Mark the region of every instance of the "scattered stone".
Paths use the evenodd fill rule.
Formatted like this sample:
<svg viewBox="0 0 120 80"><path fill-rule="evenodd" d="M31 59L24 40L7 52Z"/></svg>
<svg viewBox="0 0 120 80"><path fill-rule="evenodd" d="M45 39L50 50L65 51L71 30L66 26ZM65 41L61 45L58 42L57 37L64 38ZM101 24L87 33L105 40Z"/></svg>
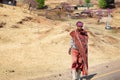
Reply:
<svg viewBox="0 0 120 80"><path fill-rule="evenodd" d="M14 70L6 70L6 72L13 73L16 71Z"/></svg>
<svg viewBox="0 0 120 80"><path fill-rule="evenodd" d="M18 22L16 23L19 24L23 24L24 21L27 21L32 20L32 17L25 17L25 18Z"/></svg>
<svg viewBox="0 0 120 80"><path fill-rule="evenodd" d="M59 74L59 76L62 76L62 74Z"/></svg>
<svg viewBox="0 0 120 80"><path fill-rule="evenodd" d="M16 23L18 24L23 24L23 21L19 21L19 22Z"/></svg>
<svg viewBox="0 0 120 80"><path fill-rule="evenodd" d="M10 73L16 72L13 70L9 70Z"/></svg>
<svg viewBox="0 0 120 80"><path fill-rule="evenodd" d="M3 15L4 17L8 17L8 15Z"/></svg>
<svg viewBox="0 0 120 80"><path fill-rule="evenodd" d="M109 68L109 66L106 66L106 68Z"/></svg>
<svg viewBox="0 0 120 80"><path fill-rule="evenodd" d="M3 25L0 25L0 28L3 28Z"/></svg>
<svg viewBox="0 0 120 80"><path fill-rule="evenodd" d="M13 25L11 28L19 28L17 25Z"/></svg>
<svg viewBox="0 0 120 80"><path fill-rule="evenodd" d="M27 17L23 19L21 20L23 21L27 21L32 20L32 17Z"/></svg>
<svg viewBox="0 0 120 80"><path fill-rule="evenodd" d="M0 28L1 28L5 27L3 26L7 24L5 22L1 22L0 24Z"/></svg>

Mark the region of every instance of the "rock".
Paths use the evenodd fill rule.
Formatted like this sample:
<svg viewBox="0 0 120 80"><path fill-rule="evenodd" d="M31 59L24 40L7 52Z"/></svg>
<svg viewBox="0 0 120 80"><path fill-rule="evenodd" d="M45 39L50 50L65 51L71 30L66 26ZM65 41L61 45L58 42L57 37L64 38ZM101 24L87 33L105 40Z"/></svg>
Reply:
<svg viewBox="0 0 120 80"><path fill-rule="evenodd" d="M19 22L16 23L18 24L23 24L23 21L19 21Z"/></svg>
<svg viewBox="0 0 120 80"><path fill-rule="evenodd" d="M62 76L62 74L59 74L59 76Z"/></svg>
<svg viewBox="0 0 120 80"><path fill-rule="evenodd" d="M5 22L1 22L0 24L0 28L1 28L5 27L3 26L7 24Z"/></svg>
<svg viewBox="0 0 120 80"><path fill-rule="evenodd" d="M17 25L13 25L11 28L19 28Z"/></svg>
<svg viewBox="0 0 120 80"><path fill-rule="evenodd" d="M6 70L6 72L12 73L16 71L14 70Z"/></svg>

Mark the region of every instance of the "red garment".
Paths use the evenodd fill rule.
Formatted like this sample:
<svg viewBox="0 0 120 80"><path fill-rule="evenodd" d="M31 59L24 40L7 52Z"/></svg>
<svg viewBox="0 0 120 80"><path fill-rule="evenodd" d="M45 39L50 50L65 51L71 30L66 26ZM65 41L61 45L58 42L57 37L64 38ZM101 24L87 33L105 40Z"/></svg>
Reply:
<svg viewBox="0 0 120 80"><path fill-rule="evenodd" d="M87 45L88 41L88 37L87 32L82 29L81 31L79 30L72 31L70 34L72 38L75 43L75 44L78 48L78 50L72 49L71 51L73 59L72 68L73 69L78 69L76 70L80 69L81 69L81 70L83 74L83 75L87 75L88 73L88 55L87 51L88 53L87 49L88 51Z"/></svg>
<svg viewBox="0 0 120 80"><path fill-rule="evenodd" d="M73 59L72 65L72 69L82 69L82 58L81 57L83 56L79 55L79 54L78 50L72 49L71 50L72 55L71 53L72 57L72 61Z"/></svg>

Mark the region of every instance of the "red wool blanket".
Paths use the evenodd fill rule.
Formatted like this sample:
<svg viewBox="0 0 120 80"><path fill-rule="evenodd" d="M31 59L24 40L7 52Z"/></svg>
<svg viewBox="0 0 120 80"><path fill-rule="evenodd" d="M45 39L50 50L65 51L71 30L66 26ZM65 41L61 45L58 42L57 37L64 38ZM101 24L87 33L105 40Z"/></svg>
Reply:
<svg viewBox="0 0 120 80"><path fill-rule="evenodd" d="M78 31L80 30L75 30L70 33L70 34L72 38L75 43L75 44L78 48L78 49L76 52L73 48L72 51L73 54L71 55L75 57L72 58L74 58L73 60L76 60L76 63L75 61L72 65L72 68L81 69L83 75L88 75L88 49L87 45L88 41L88 37L87 32L82 29L83 30ZM77 58L77 60L75 59L75 58Z"/></svg>

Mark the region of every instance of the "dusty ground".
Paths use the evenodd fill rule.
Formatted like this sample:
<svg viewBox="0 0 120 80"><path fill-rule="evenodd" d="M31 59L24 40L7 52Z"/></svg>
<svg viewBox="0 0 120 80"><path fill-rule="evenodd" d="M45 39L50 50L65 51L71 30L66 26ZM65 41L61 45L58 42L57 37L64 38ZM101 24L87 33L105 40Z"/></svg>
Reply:
<svg viewBox="0 0 120 80"><path fill-rule="evenodd" d="M70 38L69 34L72 29L73 31L76 21L80 20L84 22L85 23L85 27L89 32L89 66L93 66L99 64L112 61L118 59L119 61L120 57L120 41L119 43L120 37L120 31L119 29L109 30L105 30L105 24L96 24L96 19L83 19L63 21L58 21L50 20L40 16L34 15L36 14L31 14L26 10L22 8L9 6L4 5L4 7L0 7L0 22L2 25L0 29L0 80L24 80L31 79L39 77L45 77L50 75L59 74L64 72L70 69L71 60L71 56L68 55L68 49L70 46L69 42ZM113 17L111 25L114 27L120 27L120 9L118 8L114 13L114 17Z"/></svg>

